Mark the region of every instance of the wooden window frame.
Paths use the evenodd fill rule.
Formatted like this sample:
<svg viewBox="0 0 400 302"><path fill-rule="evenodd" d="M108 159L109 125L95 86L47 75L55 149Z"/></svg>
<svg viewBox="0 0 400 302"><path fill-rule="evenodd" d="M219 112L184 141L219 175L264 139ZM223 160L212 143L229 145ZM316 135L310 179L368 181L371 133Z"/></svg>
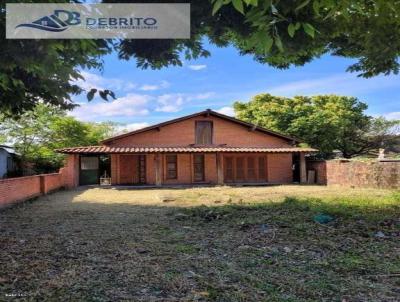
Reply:
<svg viewBox="0 0 400 302"><path fill-rule="evenodd" d="M195 122L195 144L198 145L212 145L213 143L213 138L214 140L213 133L214 133L213 128L213 121L207 120L198 120L196 121ZM198 144L197 141L198 141L197 138L198 133L197 128L199 123L203 123L206 122L211 124L211 133L210 144Z"/></svg>
<svg viewBox="0 0 400 302"><path fill-rule="evenodd" d="M165 176L166 180L177 180L178 178L178 155L176 154L166 154L165 157L165 171L166 175ZM169 169L168 165L169 161L168 162L168 157L171 157L169 156L174 156L176 158L175 165L175 177L170 177L169 173Z"/></svg>
<svg viewBox="0 0 400 302"><path fill-rule="evenodd" d="M196 154L196 153L192 155L192 160L193 178L193 182L196 183L200 183L205 182L205 154L201 153ZM196 180L195 175L195 168L196 164L195 159L196 156L201 156L203 157L202 164L202 169L203 173L202 178L201 180Z"/></svg>
<svg viewBox="0 0 400 302"><path fill-rule="evenodd" d="M254 156L246 156L246 178L248 181L251 180L257 182L259 178L258 177L257 164L256 162L258 157ZM250 179L250 174L252 174L253 177L251 178ZM250 165L250 162L252 162L252 165ZM251 170L251 173L250 172Z"/></svg>
<svg viewBox="0 0 400 302"><path fill-rule="evenodd" d="M268 183L269 179L268 170L268 155L261 155L253 154L249 155L243 154L223 154L223 167L224 183L241 183L242 181L245 183ZM243 159L243 172L243 179L238 177L238 161L239 157ZM249 178L249 169L248 160L251 156L254 166L252 170L254 178ZM232 179L227 179L228 170L226 165L228 160L231 161L232 166L231 167ZM262 169L265 177L261 178L260 173L261 168L260 163L261 157L263 161Z"/></svg>

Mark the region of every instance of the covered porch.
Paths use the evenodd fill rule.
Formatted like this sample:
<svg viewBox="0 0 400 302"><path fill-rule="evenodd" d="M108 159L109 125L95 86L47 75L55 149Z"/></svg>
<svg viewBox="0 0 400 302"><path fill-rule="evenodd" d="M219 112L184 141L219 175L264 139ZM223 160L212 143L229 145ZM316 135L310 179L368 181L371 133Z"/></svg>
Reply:
<svg viewBox="0 0 400 302"><path fill-rule="evenodd" d="M100 184L100 177L110 177L112 185L141 186L205 185L242 184L252 184L256 185L269 184L284 184L296 182L307 183L306 172L305 154L316 151L310 148L248 148L214 147L106 147L83 147L62 149L58 152L72 154L77 164L79 185Z"/></svg>

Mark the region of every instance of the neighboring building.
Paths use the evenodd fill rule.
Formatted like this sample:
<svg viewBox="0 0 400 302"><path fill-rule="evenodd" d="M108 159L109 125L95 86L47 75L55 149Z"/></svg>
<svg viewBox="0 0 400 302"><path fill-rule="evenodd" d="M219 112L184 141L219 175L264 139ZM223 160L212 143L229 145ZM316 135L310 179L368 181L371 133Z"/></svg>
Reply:
<svg viewBox="0 0 400 302"><path fill-rule="evenodd" d="M73 173L75 179L72 185L97 184L104 173L111 174L111 184L116 185L162 185L185 184L221 184L244 183L258 184L277 183L291 183L295 180L306 182L305 154L318 151L314 149L297 147L299 140L278 133L210 110L201 112L107 139L99 146L65 148L57 151L69 155L67 168Z"/></svg>
<svg viewBox="0 0 400 302"><path fill-rule="evenodd" d="M3 145L0 145L0 179L2 178L6 178L7 176L12 175L16 173L18 169L17 160L18 155L12 147Z"/></svg>

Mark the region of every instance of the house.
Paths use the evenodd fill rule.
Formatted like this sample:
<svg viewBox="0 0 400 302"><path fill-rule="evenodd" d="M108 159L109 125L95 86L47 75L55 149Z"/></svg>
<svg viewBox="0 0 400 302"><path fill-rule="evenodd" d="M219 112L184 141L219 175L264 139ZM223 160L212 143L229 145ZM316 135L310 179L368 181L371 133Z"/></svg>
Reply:
<svg viewBox="0 0 400 302"><path fill-rule="evenodd" d="M18 155L14 149L12 147L4 145L0 145L0 179L5 178L17 172L18 168L17 159Z"/></svg>
<svg viewBox="0 0 400 302"><path fill-rule="evenodd" d="M99 179L103 174L111 175L111 184L116 185L154 185L199 184L226 184L245 183L250 184L291 183L297 181L306 182L305 154L318 151L314 149L297 147L300 140L209 110L204 111L165 122L107 139L99 146L75 147L56 150L61 153L69 154L68 163L66 168L72 176L71 186L99 183Z"/></svg>

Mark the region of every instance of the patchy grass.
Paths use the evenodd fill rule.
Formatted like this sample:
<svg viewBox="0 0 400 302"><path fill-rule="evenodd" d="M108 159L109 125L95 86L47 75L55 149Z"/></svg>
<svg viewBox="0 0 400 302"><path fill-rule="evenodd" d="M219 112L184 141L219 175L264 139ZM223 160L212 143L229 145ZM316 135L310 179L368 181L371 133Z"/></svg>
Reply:
<svg viewBox="0 0 400 302"><path fill-rule="evenodd" d="M0 212L0 301L17 298L28 301L45 300L124 301L400 301L400 193L388 190L345 189L310 186L276 186L278 187L232 188L226 187L170 190L130 190L92 189L60 192ZM329 224L317 224L313 219L316 214L326 214L335 218Z"/></svg>

